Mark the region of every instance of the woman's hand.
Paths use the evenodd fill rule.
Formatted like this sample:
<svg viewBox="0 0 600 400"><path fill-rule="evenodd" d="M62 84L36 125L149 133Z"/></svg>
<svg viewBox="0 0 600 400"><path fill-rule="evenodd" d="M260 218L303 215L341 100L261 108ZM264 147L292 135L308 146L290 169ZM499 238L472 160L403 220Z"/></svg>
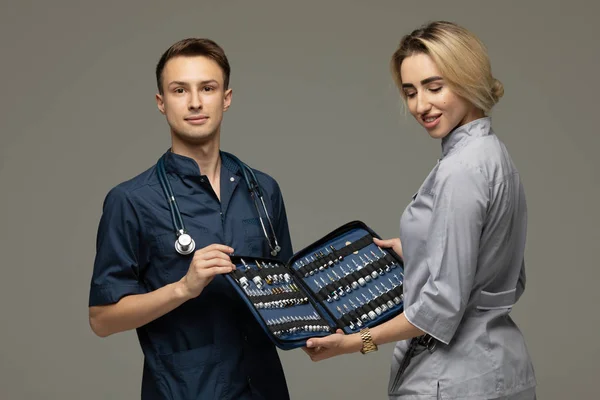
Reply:
<svg viewBox="0 0 600 400"><path fill-rule="evenodd" d="M358 334L345 335L342 330L338 329L335 334L320 338L311 338L307 341L307 345L303 349L309 356L313 362L319 361L344 354L354 353L360 351L362 348L362 340Z"/></svg>
<svg viewBox="0 0 600 400"><path fill-rule="evenodd" d="M399 238L396 238L385 240L374 238L374 243L380 247L383 248L391 248L403 259L402 246L401 242Z"/></svg>

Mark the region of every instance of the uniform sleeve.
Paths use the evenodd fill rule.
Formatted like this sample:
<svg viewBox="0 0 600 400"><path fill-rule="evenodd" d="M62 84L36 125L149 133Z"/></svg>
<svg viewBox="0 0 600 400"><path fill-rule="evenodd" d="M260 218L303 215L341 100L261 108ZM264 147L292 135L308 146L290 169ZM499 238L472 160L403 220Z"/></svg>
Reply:
<svg viewBox="0 0 600 400"><path fill-rule="evenodd" d="M146 292L139 279L139 251L140 225L134 208L127 194L122 190L115 188L108 193L104 202L103 210L97 234L96 251L89 297L89 306L113 304L119 301L122 297L133 294L140 294Z"/></svg>
<svg viewBox="0 0 600 400"><path fill-rule="evenodd" d="M278 259L283 262L287 262L293 255L293 249L290 235L286 210L282 194L279 186L276 181L274 184L274 189L271 200L273 205L274 215L273 221L274 229L278 241L282 251L278 254Z"/></svg>
<svg viewBox="0 0 600 400"><path fill-rule="evenodd" d="M432 218L428 234L426 253L429 276L416 301L404 311L407 320L420 329L446 344L450 342L463 316L471 292L478 261L479 242L486 214L489 195L489 187L483 175L479 172L463 166L457 166L448 171L439 170L435 189L436 195L433 205Z"/></svg>
<svg viewBox="0 0 600 400"><path fill-rule="evenodd" d="M521 267L519 276L516 289L515 298L515 303L517 302L523 293L525 289L526 283L526 278L525 263L523 260Z"/></svg>

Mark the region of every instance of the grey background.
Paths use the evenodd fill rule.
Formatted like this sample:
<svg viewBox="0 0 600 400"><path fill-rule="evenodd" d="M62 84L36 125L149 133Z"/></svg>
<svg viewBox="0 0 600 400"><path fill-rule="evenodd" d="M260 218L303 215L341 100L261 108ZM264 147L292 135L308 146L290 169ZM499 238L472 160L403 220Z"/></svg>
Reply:
<svg viewBox="0 0 600 400"><path fill-rule="evenodd" d="M388 70L388 61L402 35L431 19L448 19L474 30L488 46L495 75L504 83L506 94L493 113L493 128L506 143L523 176L528 197L530 219L527 252L528 288L512 314L524 333L537 370L539 399L597 399L595 385L600 374L597 240L599 187L598 182L598 83L597 6L585 1L480 2L306 1L293 2L268 1L162 2L156 5L109 2L3 2L0 11L1 76L0 119L0 188L2 276L0 283L0 399L138 399L142 358L134 331L99 340L87 326L87 301L96 230L105 193L114 185L148 168L169 145L168 126L155 107L154 67L161 53L176 40L192 36L211 37L224 47L232 65L233 105L225 115L222 147L279 180L286 202L295 251L349 220L362 219L383 237L397 237L400 213L436 161L440 148L404 111ZM385 398L392 343L367 356L352 355L314 364L300 350L281 353L293 399Z"/></svg>

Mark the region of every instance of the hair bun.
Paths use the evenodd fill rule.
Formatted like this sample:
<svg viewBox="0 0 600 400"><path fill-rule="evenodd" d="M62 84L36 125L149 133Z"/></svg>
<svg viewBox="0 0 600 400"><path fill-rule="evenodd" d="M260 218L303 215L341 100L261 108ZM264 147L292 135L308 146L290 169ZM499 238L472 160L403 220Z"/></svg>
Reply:
<svg viewBox="0 0 600 400"><path fill-rule="evenodd" d="M502 97L504 93L504 89L503 85L498 79L494 79L494 82L492 86L491 93L493 98L495 102L498 102L501 97Z"/></svg>

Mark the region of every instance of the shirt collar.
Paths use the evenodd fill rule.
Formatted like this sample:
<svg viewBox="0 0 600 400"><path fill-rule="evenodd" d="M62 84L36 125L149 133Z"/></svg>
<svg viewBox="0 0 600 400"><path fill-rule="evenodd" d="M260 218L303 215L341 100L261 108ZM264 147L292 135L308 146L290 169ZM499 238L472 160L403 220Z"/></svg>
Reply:
<svg viewBox="0 0 600 400"><path fill-rule="evenodd" d="M222 163L222 166L228 169L231 173L236 174L240 176L242 175L239 165L230 157L225 153L221 151L220 152L221 159Z"/></svg>
<svg viewBox="0 0 600 400"><path fill-rule="evenodd" d="M450 132L447 136L442 139L442 157L446 156L455 149L460 147L466 143L470 137L477 137L489 135L491 132L491 117L483 117L470 122L459 127Z"/></svg>
<svg viewBox="0 0 600 400"><path fill-rule="evenodd" d="M170 149L165 152L165 167L167 172L171 172L184 177L201 176L202 174L196 161L192 158L174 153ZM241 177L240 169L236 162L224 153L220 151L221 163L221 169L225 168L232 174L240 175Z"/></svg>

